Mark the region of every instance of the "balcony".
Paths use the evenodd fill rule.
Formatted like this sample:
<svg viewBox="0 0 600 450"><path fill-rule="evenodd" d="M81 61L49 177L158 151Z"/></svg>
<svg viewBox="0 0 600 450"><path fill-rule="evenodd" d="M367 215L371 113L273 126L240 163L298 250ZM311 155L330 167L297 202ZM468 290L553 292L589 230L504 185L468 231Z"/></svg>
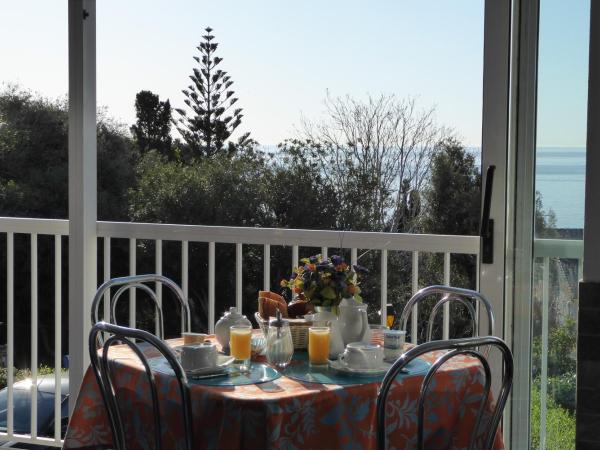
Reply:
<svg viewBox="0 0 600 450"><path fill-rule="evenodd" d="M290 271L304 250L316 249L325 255L331 252L348 253L354 263L363 252L376 252L379 259L379 272L373 274L379 285L379 302L371 305L371 309L381 311L381 323L385 323L387 305L393 300L388 294L389 285L388 255L396 253L406 254L411 262L409 277L400 282L413 293L423 286L419 281L419 260L428 255L437 254L443 261L443 270L436 274L441 282L450 285L453 255L469 255L478 261L480 237L476 236L462 236L361 232L346 232L292 229L274 229L109 222L97 222L100 253L97 264L102 274L98 281L139 273L138 268L143 266L158 274L178 272L177 281L198 312L193 326L195 331L213 332L215 321L226 307L235 306L250 317L256 309L256 296L244 299L244 257L246 248L253 247L261 251L263 286L252 286L254 292L262 288L269 290L279 282L272 274ZM54 329L63 333L52 333L54 339L45 343L44 353L55 354L50 367L59 381L64 356L74 341L85 342L88 335L64 332L68 306L68 297L64 288L68 276L63 271L68 240L68 221L62 220L9 218L0 218L0 232L6 257L7 340L5 360L8 367L13 367L16 361L31 369L31 397L36 398L39 362L39 319L40 301L45 304L45 311L54 310ZM541 271L534 301L542 304L541 329L541 389L545 400L547 390L549 301L551 289L571 289L571 303L576 309L577 291L572 285L577 279L562 273L551 282L551 267L561 268L561 260L575 262L576 272L580 272L583 248L582 241L539 239L535 243L535 257ZM61 409L60 383L56 383L54 411L56 425L52 436L38 436L36 419L32 420L30 435L13 433L12 400L13 375L9 370L7 379L8 391L8 430L0 437L21 442L60 446L62 442L60 423ZM219 248L234 248L235 259L223 261L234 274L235 284L234 296L225 298L218 294L215 279L215 267L219 257ZM23 250L29 263L29 288L15 296L15 253ZM206 282L202 282L206 298L195 298L190 293L190 274L192 278L206 277ZM198 251L206 253L207 266L200 267L190 262L190 246L198 247ZM15 324L22 326L24 318L29 324L30 349L14 340L24 340L22 333L15 333ZM38 278L42 270L53 275L53 289L40 289ZM130 326L136 326L136 297L131 295L128 308ZM30 306L28 317L19 316L19 322L15 322L15 304ZM448 336L452 312L444 308L443 335ZM46 260L42 263L39 259L39 242L45 240ZM280 268L282 251L287 251L289 266ZM417 315L411 322L411 337L417 336ZM164 261L167 245L170 249L169 257L176 256L180 261ZM114 266L123 268L124 257L127 261L128 271L115 272ZM541 430L545 430L545 410L542 406ZM77 397L76 387L69 391L70 397ZM275 252L279 257L276 266L271 256ZM108 302L104 306L104 314L108 316ZM574 314L567 307L566 316ZM32 409L32 418L36 418L36 411Z"/></svg>
<svg viewBox="0 0 600 450"><path fill-rule="evenodd" d="M473 157L478 196L469 205L475 219L464 233L476 232L481 203L484 240L478 235L422 234L402 232L337 231L347 228L344 221L315 225L329 230L312 229L309 223L295 223L300 215L268 223L282 228L141 223L136 221L179 222L159 215L140 218L128 211L114 218L125 221L98 221L104 199L98 194L111 180L102 179L102 167L122 149L99 138L103 117L96 112L98 91L119 105L123 85L143 89L129 77L138 71L128 38L113 39L124 32L96 11L96 0L70 0L63 12L69 31L68 57L60 65L65 83L68 66L69 105L58 107L60 134L47 159L60 158L63 178L61 212L25 214L68 219L0 217L0 360L6 369L6 431L2 427L0 407L0 440L61 447L66 404L72 406L88 365L87 348L91 299L98 285L113 277L146 273L162 273L180 284L192 307L192 330L211 333L223 310L234 305L250 318L256 309L256 290L275 290L302 256L340 254L353 263L367 261L372 277L365 296L371 323L384 322L391 306L398 312L414 292L431 283L478 289L492 300L496 318L496 334L509 344L515 356L516 377L502 427L507 448L548 450L554 444L566 448L575 442L575 423L595 424L600 412L587 404L577 409L575 396L593 399L598 361L590 345L598 336L590 319L578 330L578 314L593 318L598 305L579 297L579 285L600 280L596 233L600 222L588 194L600 191L594 172L600 168L591 151L600 140L592 126L585 138L585 111L589 124L597 123L599 81L591 58L588 106L587 42L600 39L581 25L588 22L588 5L579 6L581 18L567 17L545 0L484 1L463 11L455 5L440 15L441 3L424 9L428 20L420 29L441 29L446 35L425 51L406 37L405 55L474 54L474 67L463 68L464 60L447 61L443 71L434 59L431 69L387 66L392 50L381 53L381 70L373 88L378 92L403 88L394 75L412 72L412 87L446 99L444 120L452 127L464 102L470 104L469 123L457 131L473 134L470 142L456 144ZM246 97L261 107L276 97L279 107L265 106L269 113L302 104L316 73L338 77L326 82L336 85L357 67L339 69L341 58L355 63L361 58L345 58L349 43L327 53L332 23L326 23L324 37L315 42L305 39L303 27L313 26L313 13L299 19L298 50L314 46L308 60L323 52L322 68L313 72L295 58L281 73L300 73L287 92L256 99L252 94L266 91L253 85ZM580 218L568 225L553 223L551 212L537 204L537 189L553 195L569 182L577 184L575 192L567 188L558 202L574 203ZM150 329L153 321L142 294L131 292L118 312L119 322ZM460 334L466 311L445 305L435 331L441 339ZM165 162L190 163L190 148L170 146L162 155ZM445 27L463 28L458 47L440 52L438 46L450 36ZM27 392L25 428L16 416L17 389ZM579 178L555 185L559 166L567 164ZM404 201L409 204L403 171L390 186ZM111 13L114 18L151 16L151 9L131 13L129 5ZM54 395L51 406L38 400L42 380L52 386ZM420 321L429 311L413 314L408 336L416 343ZM253 129L268 134L276 119L252 121ZM232 54L251 54L240 36L232 40ZM368 151L371 145L332 139L337 146ZM361 27L368 24L371 34L385 28L356 12ZM419 230L396 225L396 214L385 211L394 225L359 229ZM235 221L221 222L194 218L187 223L247 224L242 213ZM270 216L294 209L294 192ZM411 188L420 195L429 175L425 169ZM240 61L236 81L257 73ZM438 72L439 80L422 88L423 74ZM279 189L290 187L298 173L284 174ZM600 439L585 433L577 438L590 445L600 445ZM114 41L96 35L96 17ZM577 147L565 147L565 129L572 131ZM395 22L390 37L378 37L379 44L396 42ZM177 336L177 319L165 328L168 337ZM560 71L569 72L568 82L552 84ZM331 210L311 212L333 218L337 211L335 201ZM181 139L180 128L167 130L168 139ZM158 290L160 303L170 304L170 293ZM4 180L14 181L0 168L0 202ZM162 72L157 57L147 76ZM419 158L411 162L402 159L402 169L423 163ZM584 208L586 215L586 243L581 238ZM567 64L554 65L558 49ZM172 42L167 31L156 43ZM558 413L569 422L556 427ZM153 26L152 37L160 36L161 27ZM364 93L366 83L361 77L357 88ZM376 103L371 96L357 108ZM106 301L101 310L106 318L110 308ZM598 10L591 23L600 28ZM317 174L328 176L327 167L321 166ZM451 20L447 17L461 10L464 14ZM397 150L398 140L383 151ZM440 140L425 155L431 158ZM113 68L112 88L106 75ZM402 106L411 110L416 103L409 101ZM67 377L69 400L63 397ZM197 155L208 156L209 145ZM588 199L584 207L583 192L587 187ZM398 17L410 17L410 7ZM368 48L364 57L380 51ZM379 97L383 104L395 95ZM128 143L139 144L132 133ZM253 172L243 180L251 185ZM217 208L221 199L214 188ZM575 374L580 363L587 369ZM566 441L553 442L564 433ZM437 187L445 190L447 179Z"/></svg>

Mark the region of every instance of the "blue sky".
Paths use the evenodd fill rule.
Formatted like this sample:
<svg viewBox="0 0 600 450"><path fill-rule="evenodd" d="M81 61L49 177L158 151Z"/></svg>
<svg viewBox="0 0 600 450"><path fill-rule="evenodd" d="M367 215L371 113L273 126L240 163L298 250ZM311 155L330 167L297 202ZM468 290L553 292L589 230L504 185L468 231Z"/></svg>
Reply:
<svg viewBox="0 0 600 450"><path fill-rule="evenodd" d="M184 104L181 89L187 86L196 47L206 26L214 27L223 60L222 66L233 77L235 89L245 113L242 129L250 131L262 144L274 144L293 135L302 115L317 120L322 113L325 93L363 98L368 94L394 94L400 97L416 97L422 107L436 107L438 122L454 128L467 146L480 146L483 33L483 0L377 1L341 0L292 2L279 0L213 2L186 0L98 0L98 103L108 108L108 113L126 123L134 122L134 94L141 89L152 90L176 106ZM538 145L577 146L585 144L585 102L587 71L587 36L589 1L565 2L558 0L542 0ZM67 17L65 0L25 0L0 4L1 26L0 31L0 82L15 82L51 97L66 95L67 87Z"/></svg>

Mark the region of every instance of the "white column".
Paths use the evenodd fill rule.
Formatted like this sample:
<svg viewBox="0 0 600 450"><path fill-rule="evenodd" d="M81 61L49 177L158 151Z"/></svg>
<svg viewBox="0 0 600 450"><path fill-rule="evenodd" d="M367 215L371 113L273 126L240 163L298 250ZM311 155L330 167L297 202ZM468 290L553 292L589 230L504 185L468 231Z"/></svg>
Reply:
<svg viewBox="0 0 600 450"><path fill-rule="evenodd" d="M97 172L96 153L96 0L68 0L69 16L69 142L69 258L69 346L70 368L69 372L70 394L70 411L74 406L81 382L89 361L87 340L90 327L90 303L97 287L97 254L96 231L97 207L96 176Z"/></svg>
<svg viewBox="0 0 600 450"><path fill-rule="evenodd" d="M490 218L494 220L493 235L493 244L494 256L492 264L484 263L480 257L480 291L491 301L495 316L495 334L500 337L505 337L505 288L506 212L506 194L507 158L509 130L509 120L511 25L512 2L508 0L485 0L483 78L482 139L482 179L489 165L496 166L493 183L490 213ZM492 370L493 390L497 393L502 372L501 358L494 351L489 358ZM479 317L480 330L486 330L489 323L485 314ZM509 439L509 430L503 427L506 443ZM481 185L485 186L485 178ZM510 420L504 420L507 425Z"/></svg>
<svg viewBox="0 0 600 450"><path fill-rule="evenodd" d="M506 157L508 142L509 76L510 58L510 36L511 2L507 0L486 0L485 5L485 21L483 83L482 140L482 174L484 178L488 166L495 165L496 169L494 176L490 216L494 221L493 239L494 253L494 264L480 264L480 289L491 301L494 309L496 325L495 334L503 337L504 315L505 218L506 198ZM487 319L484 314L480 319L480 329L488 329ZM486 186L484 179L482 185Z"/></svg>

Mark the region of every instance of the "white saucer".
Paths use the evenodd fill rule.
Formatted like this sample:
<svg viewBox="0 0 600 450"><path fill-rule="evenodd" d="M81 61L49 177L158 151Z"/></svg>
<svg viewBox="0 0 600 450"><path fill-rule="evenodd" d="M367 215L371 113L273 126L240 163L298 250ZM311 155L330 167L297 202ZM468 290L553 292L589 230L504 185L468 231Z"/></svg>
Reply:
<svg viewBox="0 0 600 450"><path fill-rule="evenodd" d="M341 373L354 375L357 376L373 376L384 375L388 371L392 364L388 363L384 361L382 365L378 368L364 369L357 369L349 367L347 364L339 360L330 360L329 363L330 368Z"/></svg>
<svg viewBox="0 0 600 450"><path fill-rule="evenodd" d="M185 370L186 375L190 376L211 375L217 374L224 373L229 365L234 361L234 357L227 355L222 355L218 354L217 357L217 363L215 366L198 368L189 370Z"/></svg>

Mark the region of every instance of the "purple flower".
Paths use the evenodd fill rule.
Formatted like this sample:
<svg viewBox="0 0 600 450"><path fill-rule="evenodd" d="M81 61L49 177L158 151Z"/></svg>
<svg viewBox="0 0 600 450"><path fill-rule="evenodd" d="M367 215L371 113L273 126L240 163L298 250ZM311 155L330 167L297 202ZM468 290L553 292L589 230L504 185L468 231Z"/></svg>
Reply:
<svg viewBox="0 0 600 450"><path fill-rule="evenodd" d="M310 256L309 261L311 263L317 263L318 261L318 260L317 256Z"/></svg>
<svg viewBox="0 0 600 450"><path fill-rule="evenodd" d="M337 255L332 255L331 257L331 261L333 264L333 265L337 266L343 263L344 261L344 260L341 256Z"/></svg>

